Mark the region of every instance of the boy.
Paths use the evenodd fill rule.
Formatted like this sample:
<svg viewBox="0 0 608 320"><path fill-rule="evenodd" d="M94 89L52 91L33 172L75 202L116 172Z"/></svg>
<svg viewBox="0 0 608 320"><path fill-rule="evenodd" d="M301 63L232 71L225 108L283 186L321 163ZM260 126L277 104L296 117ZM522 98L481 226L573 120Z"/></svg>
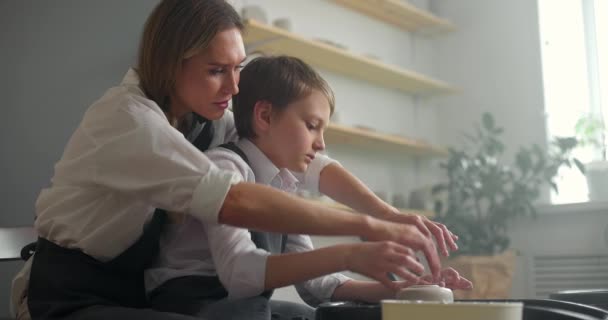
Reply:
<svg viewBox="0 0 608 320"><path fill-rule="evenodd" d="M297 315L312 318L314 310L303 306L289 305L290 311L284 311L285 303L266 300L272 289L294 284L302 299L312 306L331 300L357 300L374 302L394 296L395 284L388 284L392 289L379 282L353 280L336 273L345 269L371 276L387 285L385 272L390 271L415 284L424 269L409 248L389 242L362 243L340 245L314 250L309 237L305 235L281 235L257 232L221 225L205 225L187 217L181 223L170 227L162 244L160 261L157 268L148 270L146 280L153 305L160 310L210 317L235 317L269 319L270 311L280 317ZM334 96L328 85L313 69L297 58L280 56L257 58L249 63L241 73L240 92L234 97L233 106L236 127L240 138L238 142L208 151L207 155L219 168L239 173L245 181L263 184L291 193L298 189L298 180L294 174L305 171L318 152L324 149L323 133L334 107ZM456 272L452 285L466 287L468 280L459 278ZM243 298L238 303L226 299Z"/></svg>

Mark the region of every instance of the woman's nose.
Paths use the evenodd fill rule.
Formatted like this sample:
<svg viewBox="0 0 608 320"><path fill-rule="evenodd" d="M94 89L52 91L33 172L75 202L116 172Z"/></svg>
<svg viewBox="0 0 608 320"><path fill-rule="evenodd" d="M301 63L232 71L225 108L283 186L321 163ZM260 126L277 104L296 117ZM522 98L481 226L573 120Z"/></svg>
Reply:
<svg viewBox="0 0 608 320"><path fill-rule="evenodd" d="M234 95L238 94L239 90L238 86L239 78L239 74L234 72L231 75L227 76L224 85L224 90L232 95Z"/></svg>

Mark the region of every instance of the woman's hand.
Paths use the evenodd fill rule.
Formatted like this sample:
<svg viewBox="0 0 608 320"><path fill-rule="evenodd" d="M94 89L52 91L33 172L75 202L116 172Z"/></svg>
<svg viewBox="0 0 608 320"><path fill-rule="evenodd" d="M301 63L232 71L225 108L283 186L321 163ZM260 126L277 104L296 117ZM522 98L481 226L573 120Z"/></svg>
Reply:
<svg viewBox="0 0 608 320"><path fill-rule="evenodd" d="M456 242L458 238L458 236L452 233L445 225L431 220L424 216L416 214L409 214L401 212L397 209L389 205L386 205L382 214L377 215L378 218L394 222L408 224L416 226L425 236L429 237L433 236L441 253L445 256L449 256L449 250L454 251L458 249Z"/></svg>
<svg viewBox="0 0 608 320"><path fill-rule="evenodd" d="M441 266L438 253L432 236L428 236L423 233L418 226L414 224L398 223L391 222L375 218L368 217L368 233L364 235L364 239L371 241L392 241L417 251L421 251L424 255L426 259L432 275L439 279L440 276Z"/></svg>
<svg viewBox="0 0 608 320"><path fill-rule="evenodd" d="M424 273L424 267L418 260L413 250L405 246L389 241L383 241L381 242L367 242L354 245L350 247L350 251L345 258L345 266L347 270L364 275L378 281L388 288L394 290L401 288L400 283L389 280L388 273L393 273L406 280L414 282L418 281L420 275Z"/></svg>
<svg viewBox="0 0 608 320"><path fill-rule="evenodd" d="M378 197L361 181L341 166L337 164L329 164L321 171L319 183L319 190L336 201L346 205L356 211L384 220L412 226L418 229L420 235L427 239L411 242L412 232L402 237L392 235L385 237L377 234L371 237L365 236L368 240L391 240L410 247L415 250L424 250L428 262L434 275L439 276L440 267L437 253L431 253L427 250L438 248L444 256L449 256L449 250L458 250L455 240L459 239L442 224L434 222L423 216L404 214ZM438 246L427 244L433 242L433 238Z"/></svg>

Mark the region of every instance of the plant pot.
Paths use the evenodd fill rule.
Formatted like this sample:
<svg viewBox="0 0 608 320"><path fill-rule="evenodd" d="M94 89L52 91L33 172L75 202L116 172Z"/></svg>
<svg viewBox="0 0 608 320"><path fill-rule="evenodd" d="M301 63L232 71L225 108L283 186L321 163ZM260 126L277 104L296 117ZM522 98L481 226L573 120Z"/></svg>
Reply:
<svg viewBox="0 0 608 320"><path fill-rule="evenodd" d="M492 256L460 256L446 260L445 264L457 270L463 276L473 282L473 290L454 290L454 299L506 299L510 297L511 290L516 257L514 251L508 250L501 254Z"/></svg>
<svg viewBox="0 0 608 320"><path fill-rule="evenodd" d="M594 161L585 165L586 173L585 172L589 193L589 201L608 201L608 161Z"/></svg>

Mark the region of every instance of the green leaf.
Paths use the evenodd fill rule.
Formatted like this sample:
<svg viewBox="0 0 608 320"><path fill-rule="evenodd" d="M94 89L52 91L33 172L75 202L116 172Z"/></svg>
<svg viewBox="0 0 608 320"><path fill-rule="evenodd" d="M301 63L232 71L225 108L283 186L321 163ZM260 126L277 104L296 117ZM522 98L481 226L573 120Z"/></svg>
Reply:
<svg viewBox="0 0 608 320"><path fill-rule="evenodd" d="M552 182L550 182L551 188L557 193L559 193L558 187L556 183Z"/></svg>
<svg viewBox="0 0 608 320"><path fill-rule="evenodd" d="M523 149L521 150L516 155L516 163L523 173L525 174L531 170L532 168L532 158L530 154L527 150Z"/></svg>
<svg viewBox="0 0 608 320"><path fill-rule="evenodd" d="M442 192L447 191L448 187L448 185L446 184L436 184L438 185L434 185L431 190L431 194L434 195L438 194Z"/></svg>
<svg viewBox="0 0 608 320"><path fill-rule="evenodd" d="M570 155L571 150L577 145L578 140L571 137L553 139L546 149L536 145L520 147L513 161L503 161L502 157L505 147L500 135L505 131L494 120L492 114L484 113L480 122L474 124L471 129L473 135L464 135L468 139L466 148L451 149L445 163L441 165L449 179L446 183L433 187L432 194L446 192L447 200L435 202L437 217L459 236L459 253L490 254L503 250L508 244L507 229L509 221L519 216L535 216L535 211L533 203L540 195L543 187L553 187L557 192L557 186L553 181L560 167L572 163L584 166ZM510 163L515 163L511 168Z"/></svg>
<svg viewBox="0 0 608 320"><path fill-rule="evenodd" d="M495 123L492 114L485 112L482 116L482 122L483 126L486 130L491 131L495 128Z"/></svg>
<svg viewBox="0 0 608 320"><path fill-rule="evenodd" d="M586 172L586 168L584 164L579 160L577 158L573 158L572 160L575 164L576 166L582 174L585 174Z"/></svg>
<svg viewBox="0 0 608 320"><path fill-rule="evenodd" d="M557 139L556 137L557 144L561 151L567 151L571 150L577 146L577 139L573 137L567 137L563 138L558 137Z"/></svg>

